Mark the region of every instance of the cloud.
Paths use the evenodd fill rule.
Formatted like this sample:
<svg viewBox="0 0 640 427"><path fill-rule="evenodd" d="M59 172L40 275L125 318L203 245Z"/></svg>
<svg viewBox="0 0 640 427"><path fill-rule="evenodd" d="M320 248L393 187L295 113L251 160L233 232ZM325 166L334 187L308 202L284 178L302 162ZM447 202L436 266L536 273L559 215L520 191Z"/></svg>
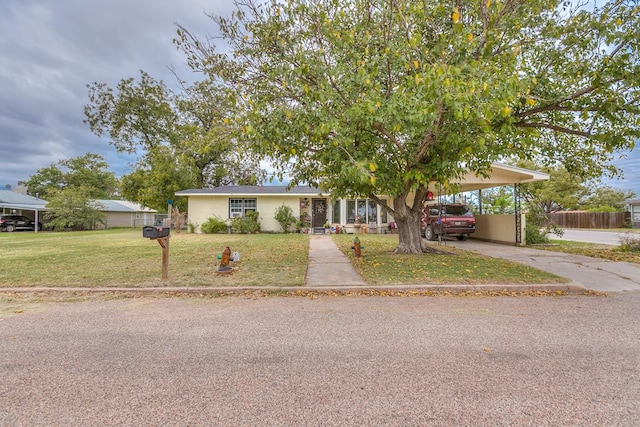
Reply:
<svg viewBox="0 0 640 427"><path fill-rule="evenodd" d="M62 2L54 0L3 0L0 4L0 119L0 184L16 185L18 180L26 180L39 169L61 160L95 152L103 155L118 174L127 173L127 165L136 159L117 152L106 140L95 137L84 122L83 106L88 102L86 84L102 82L114 87L121 79L138 76L141 69L171 86L175 79L169 70L172 66L183 76L191 72L184 64L185 59L172 42L176 34L176 21L200 36L206 36L216 28L204 11L228 15L233 4L228 1L184 0L179 2L171 0L66 0Z"/></svg>

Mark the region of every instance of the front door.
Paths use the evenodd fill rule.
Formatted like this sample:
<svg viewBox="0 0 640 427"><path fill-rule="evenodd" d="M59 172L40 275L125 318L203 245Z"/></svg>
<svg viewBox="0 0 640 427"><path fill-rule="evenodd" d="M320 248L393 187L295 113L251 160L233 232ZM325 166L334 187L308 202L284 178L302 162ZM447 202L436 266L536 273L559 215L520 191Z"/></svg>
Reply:
<svg viewBox="0 0 640 427"><path fill-rule="evenodd" d="M323 227L327 219L326 199L312 199L312 227Z"/></svg>

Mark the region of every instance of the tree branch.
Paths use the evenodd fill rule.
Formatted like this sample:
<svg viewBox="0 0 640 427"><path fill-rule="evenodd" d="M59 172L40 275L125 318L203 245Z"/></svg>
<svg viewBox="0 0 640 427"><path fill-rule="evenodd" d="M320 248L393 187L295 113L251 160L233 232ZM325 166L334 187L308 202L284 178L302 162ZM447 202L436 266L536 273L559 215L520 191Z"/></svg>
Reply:
<svg viewBox="0 0 640 427"><path fill-rule="evenodd" d="M442 123L442 119L444 108L442 97L438 101L437 116L432 125L431 130L425 137L415 158L415 163L418 164L420 163L426 153L428 149L435 141L435 130L439 128Z"/></svg>
<svg viewBox="0 0 640 427"><path fill-rule="evenodd" d="M557 132L569 134L583 137L590 138L594 137L594 135L588 132L580 131L544 122L531 123L525 122L518 122L513 125L521 128L542 128L552 130Z"/></svg>
<svg viewBox="0 0 640 427"><path fill-rule="evenodd" d="M373 124L373 128L389 139L396 147L400 152L405 153L405 149L395 137L395 136L388 132L381 123L377 122Z"/></svg>

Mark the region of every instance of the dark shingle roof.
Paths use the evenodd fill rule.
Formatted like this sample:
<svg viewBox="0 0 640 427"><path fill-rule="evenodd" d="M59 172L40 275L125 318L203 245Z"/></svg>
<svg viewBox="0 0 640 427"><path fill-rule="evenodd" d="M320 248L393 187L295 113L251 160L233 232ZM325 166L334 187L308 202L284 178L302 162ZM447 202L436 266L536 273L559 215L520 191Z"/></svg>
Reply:
<svg viewBox="0 0 640 427"><path fill-rule="evenodd" d="M175 193L178 196L213 195L232 195L241 196L249 195L253 196L258 195L314 195L327 194L316 188L305 186L297 186L287 190L287 186L258 186L240 185L238 186L224 186L213 188L191 189L179 191Z"/></svg>

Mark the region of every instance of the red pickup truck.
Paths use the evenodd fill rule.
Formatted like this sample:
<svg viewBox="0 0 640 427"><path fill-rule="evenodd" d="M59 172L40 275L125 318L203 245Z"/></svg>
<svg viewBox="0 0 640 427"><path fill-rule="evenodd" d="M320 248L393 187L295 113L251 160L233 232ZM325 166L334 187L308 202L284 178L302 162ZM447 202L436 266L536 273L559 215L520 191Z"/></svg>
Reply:
<svg viewBox="0 0 640 427"><path fill-rule="evenodd" d="M458 240L466 240L471 233L475 232L476 222L474 215L466 205L462 204L424 204L421 225L422 231L426 239L433 241L438 239L438 236L456 236Z"/></svg>

